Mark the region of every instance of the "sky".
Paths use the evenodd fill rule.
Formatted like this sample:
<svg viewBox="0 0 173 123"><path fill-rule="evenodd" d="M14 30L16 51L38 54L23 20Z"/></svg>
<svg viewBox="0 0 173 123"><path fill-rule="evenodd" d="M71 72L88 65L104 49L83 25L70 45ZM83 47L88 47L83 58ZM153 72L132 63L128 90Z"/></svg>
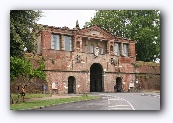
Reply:
<svg viewBox="0 0 173 123"><path fill-rule="evenodd" d="M80 27L80 28L84 28L83 27L85 23L85 22L89 22L92 16L93 18L96 11L94 10L40 10L44 13L42 13L43 17L41 17L37 23L45 25L53 26L58 27L62 27L66 26L70 28L71 29L75 27L76 23L77 19Z"/></svg>

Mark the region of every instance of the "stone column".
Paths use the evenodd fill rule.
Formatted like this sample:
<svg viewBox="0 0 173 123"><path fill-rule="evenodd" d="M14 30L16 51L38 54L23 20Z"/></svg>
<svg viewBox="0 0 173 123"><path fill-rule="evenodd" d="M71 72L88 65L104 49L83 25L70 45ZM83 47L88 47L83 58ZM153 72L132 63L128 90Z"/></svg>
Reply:
<svg viewBox="0 0 173 123"><path fill-rule="evenodd" d="M61 50L65 50L64 45L64 35L61 34L60 44L61 48Z"/></svg>

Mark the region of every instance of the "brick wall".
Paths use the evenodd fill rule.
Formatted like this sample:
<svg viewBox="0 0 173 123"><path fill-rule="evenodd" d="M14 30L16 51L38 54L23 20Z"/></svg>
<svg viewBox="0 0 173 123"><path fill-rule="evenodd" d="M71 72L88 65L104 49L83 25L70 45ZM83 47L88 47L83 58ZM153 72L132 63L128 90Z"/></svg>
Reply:
<svg viewBox="0 0 173 123"><path fill-rule="evenodd" d="M18 85L20 90L23 85L28 85L25 88L26 93L42 93L43 91L43 85L46 85L47 87L47 83L46 81L39 78L35 78L30 80L32 81L28 82L28 78L18 77L20 78L18 78L12 82L10 82L10 92L13 93L19 93L18 89ZM31 54L33 53L26 53L25 56L26 59L31 60L29 61L33 64L33 68L37 68L39 65L42 59L42 56Z"/></svg>
<svg viewBox="0 0 173 123"><path fill-rule="evenodd" d="M93 64L96 63L100 65L102 71L103 91L106 92L114 92L114 87L117 83L117 78L122 81L122 91L129 92L129 86L131 82L134 83L134 87L131 88L131 91L136 91L138 84L136 84L136 78L140 83L141 89L159 89L160 85L160 64L156 64L143 62L136 62L135 41L128 40L121 37L116 37L106 32L97 26L93 26L93 27L80 30L71 30L67 28L63 28L56 27L44 26L47 28L43 30L38 40L38 45L40 45L39 49L37 53L41 55L45 58L46 72L46 82L41 80L33 80L35 84L28 85L28 91L35 90L32 88L39 88L41 89L42 85L46 83L47 87L47 91L53 93L64 94L68 93L68 78L72 76L75 80L74 93L86 93L90 92L90 69ZM60 50L55 50L51 49L51 33L60 35ZM68 52L64 50L64 35L72 36L73 44L73 51ZM90 45L94 45L94 48L99 46L99 47L103 48L104 54L96 56L92 53L89 53ZM114 42L120 43L120 56L113 55ZM129 52L128 57L123 56L123 43L128 44L129 48ZM32 53L27 57L30 57L32 62L34 66L37 66L39 62L39 59L32 59ZM52 82L58 82L58 89L52 89ZM92 35L93 31L98 32L99 35ZM17 83L20 84L20 79L18 79L14 88L16 88ZM84 45L85 49L81 48L83 47ZM82 49L85 51L83 53Z"/></svg>
<svg viewBox="0 0 173 123"><path fill-rule="evenodd" d="M158 63L146 62L138 61L138 63L137 61L135 65L136 69L136 77L140 83L141 90L160 90L160 64Z"/></svg>

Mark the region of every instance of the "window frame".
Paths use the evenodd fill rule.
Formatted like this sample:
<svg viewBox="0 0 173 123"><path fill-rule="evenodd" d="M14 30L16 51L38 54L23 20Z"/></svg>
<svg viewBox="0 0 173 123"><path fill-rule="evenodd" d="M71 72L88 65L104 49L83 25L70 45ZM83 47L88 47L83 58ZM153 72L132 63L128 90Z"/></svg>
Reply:
<svg viewBox="0 0 173 123"><path fill-rule="evenodd" d="M73 45L72 36L66 35L64 35L64 50L69 52L72 51L73 51ZM65 41L69 41L65 39L68 38L71 40L68 42ZM69 42L69 47L66 46L66 44L68 44ZM68 48L69 48L69 49L68 50Z"/></svg>
<svg viewBox="0 0 173 123"><path fill-rule="evenodd" d="M100 55L104 55L104 51L102 47L99 48L99 53Z"/></svg>
<svg viewBox="0 0 173 123"><path fill-rule="evenodd" d="M94 53L94 46L92 45L89 46L90 50L89 48L89 53L92 54Z"/></svg>
<svg viewBox="0 0 173 123"><path fill-rule="evenodd" d="M120 48L121 44L117 42L114 42L114 53L116 56L120 56ZM118 46L116 46L117 43ZM119 49L116 49L117 48Z"/></svg>
<svg viewBox="0 0 173 123"><path fill-rule="evenodd" d="M52 33L51 36L51 49L56 50L60 50L61 49L60 42L60 34L56 34Z"/></svg>
<svg viewBox="0 0 173 123"><path fill-rule="evenodd" d="M123 43L123 56L128 57L129 57L129 44L125 43Z"/></svg>

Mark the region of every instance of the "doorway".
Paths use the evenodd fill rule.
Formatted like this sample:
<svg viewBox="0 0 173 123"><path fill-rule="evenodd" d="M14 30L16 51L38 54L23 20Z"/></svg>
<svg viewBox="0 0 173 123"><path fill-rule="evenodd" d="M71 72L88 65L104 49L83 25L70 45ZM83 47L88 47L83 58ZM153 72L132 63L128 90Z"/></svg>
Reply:
<svg viewBox="0 0 173 123"><path fill-rule="evenodd" d="M117 77L116 80L116 86L117 92L122 92L122 78L121 77Z"/></svg>
<svg viewBox="0 0 173 123"><path fill-rule="evenodd" d="M93 63L90 68L90 92L102 92L103 90L103 75L102 77L103 72L103 68L101 64L97 63Z"/></svg>
<svg viewBox="0 0 173 123"><path fill-rule="evenodd" d="M68 93L75 93L75 84L76 86L75 81L75 77L74 76L70 76L69 78L68 76Z"/></svg>

